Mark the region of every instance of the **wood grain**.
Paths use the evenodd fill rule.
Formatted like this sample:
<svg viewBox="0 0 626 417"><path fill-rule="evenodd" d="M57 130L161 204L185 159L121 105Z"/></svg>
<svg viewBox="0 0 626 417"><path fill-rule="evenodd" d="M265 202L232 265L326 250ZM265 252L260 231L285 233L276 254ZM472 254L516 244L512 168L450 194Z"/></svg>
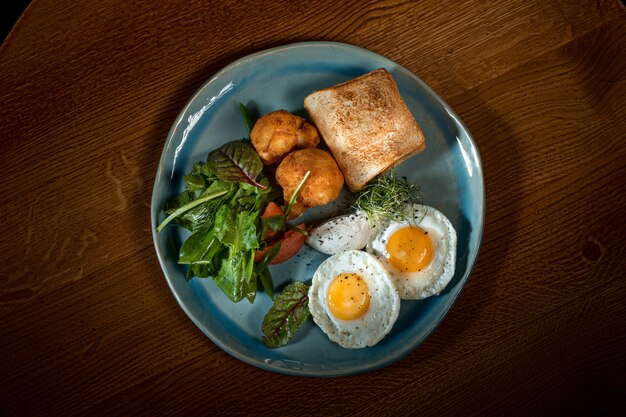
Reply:
<svg viewBox="0 0 626 417"><path fill-rule="evenodd" d="M2 340L0 406L1 415L294 415L622 415L626 412L624 336L626 283L625 179L626 11L619 1L462 1L446 4L434 1L316 2L203 2L33 1L0 49L0 161L6 179L0 184L0 307ZM455 109L473 134L482 155L487 199L486 227L481 252L471 280L444 322L424 344L400 361L376 372L334 379L297 378L268 373L233 359L208 340L180 310L167 286L152 247L149 217L151 189L163 142L178 112L199 85L232 60L269 47L305 40L333 40L358 45L391 58L421 77Z"/></svg>

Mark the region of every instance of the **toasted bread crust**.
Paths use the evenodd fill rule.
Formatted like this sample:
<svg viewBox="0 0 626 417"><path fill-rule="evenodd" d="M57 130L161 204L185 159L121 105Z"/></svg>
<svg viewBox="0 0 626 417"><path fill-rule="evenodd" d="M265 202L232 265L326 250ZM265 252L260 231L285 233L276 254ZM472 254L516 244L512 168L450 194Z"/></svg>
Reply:
<svg viewBox="0 0 626 417"><path fill-rule="evenodd" d="M394 79L385 69L378 69L354 79L332 87L316 91L306 97L304 103L306 109L332 153L344 176L349 190L356 191L362 189L369 181L384 171L398 164L417 153L425 149L425 139L422 131L401 96Z"/></svg>

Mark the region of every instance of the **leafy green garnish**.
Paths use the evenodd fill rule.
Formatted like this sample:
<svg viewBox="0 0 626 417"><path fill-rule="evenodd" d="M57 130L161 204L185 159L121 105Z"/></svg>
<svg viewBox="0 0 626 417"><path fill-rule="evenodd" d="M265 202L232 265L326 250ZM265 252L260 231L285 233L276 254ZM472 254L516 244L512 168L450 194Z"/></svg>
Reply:
<svg viewBox="0 0 626 417"><path fill-rule="evenodd" d="M260 188L268 187L256 181L257 176L261 173L263 166L259 156L249 143L242 141L234 141L228 143L216 150L209 153L207 160L207 164L215 176L221 180L229 182L242 182L250 184Z"/></svg>
<svg viewBox="0 0 626 417"><path fill-rule="evenodd" d="M178 208L171 213L157 228L157 232L160 232L170 221L186 212L187 211L209 201L226 194L226 190L221 190L216 192L210 192Z"/></svg>
<svg viewBox="0 0 626 417"><path fill-rule="evenodd" d="M279 241L272 246L270 250L266 253L262 260L256 265L256 272L263 288L270 297L272 299L274 299L274 289L273 280L271 274L269 270L269 264L276 256L280 250L282 243L283 242Z"/></svg>
<svg viewBox="0 0 626 417"><path fill-rule="evenodd" d="M263 237L265 237L266 230L270 230L274 232L278 232L283 231L286 225L287 217L283 214L278 214L270 217L262 218L263 232Z"/></svg>
<svg viewBox="0 0 626 417"><path fill-rule="evenodd" d="M212 278L216 284L232 301L237 302L245 298L253 303L259 280L270 296L273 291L272 279L267 265L271 259L259 265L254 264L255 253L262 246L258 235L261 228L260 214L269 201L271 191L268 181L259 170L245 168L251 177L259 186L244 181L224 180L218 170L209 163L200 162L194 165L192 172L185 176L186 190L181 193L169 202L166 211L168 217L158 226L157 231L161 231L172 219L193 233L181 246L178 263L188 265L187 280L194 277L205 278ZM220 149L230 149L229 145L235 144L238 149L241 142L231 142ZM257 158L258 154L251 150Z"/></svg>
<svg viewBox="0 0 626 417"><path fill-rule="evenodd" d="M355 204L355 209L363 211L367 215L371 222L412 219L412 204L422 202L422 197L419 186L409 184L406 180L397 178L393 172L390 172L377 178L371 182L361 191Z"/></svg>
<svg viewBox="0 0 626 417"><path fill-rule="evenodd" d="M311 235L310 234L308 230L300 228L300 227L294 225L288 224L286 224L286 228L290 230L292 230L303 235L307 237Z"/></svg>
<svg viewBox="0 0 626 417"><path fill-rule="evenodd" d="M278 348L288 343L295 335L297 331L305 321L309 315L308 300L308 294L309 286L302 282L296 281L286 286L276 298L273 305L264 318L262 325L262 341L268 348Z"/></svg>
<svg viewBox="0 0 626 417"><path fill-rule="evenodd" d="M306 171L306 172L303 178L294 191L289 201L285 210L285 216L289 216L288 215L292 207L295 203L299 192L307 180L310 175L311 171Z"/></svg>
<svg viewBox="0 0 626 417"><path fill-rule="evenodd" d="M239 103L239 110L242 116L248 135L249 138L251 133L253 127L253 123L251 119L250 114L247 108L243 103Z"/></svg>
<svg viewBox="0 0 626 417"><path fill-rule="evenodd" d="M279 214L266 218L262 218L262 230L260 235L260 239L264 239L268 230L275 232L283 232L286 228L298 231L306 236L310 235L307 231L291 225L287 223L288 219L288 215L292 207L296 203L297 196L310 174L308 170L294 191L285 209L283 214Z"/></svg>

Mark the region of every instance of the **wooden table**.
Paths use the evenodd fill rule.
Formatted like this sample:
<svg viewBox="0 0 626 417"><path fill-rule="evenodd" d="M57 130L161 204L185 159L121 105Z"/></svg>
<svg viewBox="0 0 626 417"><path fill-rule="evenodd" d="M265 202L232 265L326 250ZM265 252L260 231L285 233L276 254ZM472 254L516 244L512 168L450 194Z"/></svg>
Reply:
<svg viewBox="0 0 626 417"><path fill-rule="evenodd" d="M625 309L626 283L626 146L626 10L619 1L460 1L296 2L85 1L33 1L0 49L1 204L2 231L0 273L1 352L0 415L158 415L162 414L269 415L604 415L626 411ZM164 279L152 245L149 209L153 181L164 140L177 114L198 87L228 62L268 47L309 40L330 40L355 44L391 58L423 79L457 111L475 137L484 165L487 210L484 238L478 262L467 287L442 324L426 342L407 357L383 369L357 376L328 379L291 377L265 372L228 356L200 332L178 306Z"/></svg>

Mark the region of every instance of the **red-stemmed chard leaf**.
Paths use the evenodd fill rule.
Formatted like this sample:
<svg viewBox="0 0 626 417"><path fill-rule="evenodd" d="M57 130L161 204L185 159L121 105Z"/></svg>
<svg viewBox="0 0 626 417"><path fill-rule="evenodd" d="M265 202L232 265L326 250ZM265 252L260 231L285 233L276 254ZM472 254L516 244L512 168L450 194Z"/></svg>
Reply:
<svg viewBox="0 0 626 417"><path fill-rule="evenodd" d="M278 348L288 343L306 320L309 315L308 300L308 285L300 281L296 281L286 286L276 298L273 305L264 318L262 325L262 341L268 348Z"/></svg>
<svg viewBox="0 0 626 417"><path fill-rule="evenodd" d="M210 153L207 158L207 164L220 180L231 182L244 182L264 189L268 187L257 182L256 179L264 167L259 156L249 143L241 141L235 141L226 144L218 149Z"/></svg>

